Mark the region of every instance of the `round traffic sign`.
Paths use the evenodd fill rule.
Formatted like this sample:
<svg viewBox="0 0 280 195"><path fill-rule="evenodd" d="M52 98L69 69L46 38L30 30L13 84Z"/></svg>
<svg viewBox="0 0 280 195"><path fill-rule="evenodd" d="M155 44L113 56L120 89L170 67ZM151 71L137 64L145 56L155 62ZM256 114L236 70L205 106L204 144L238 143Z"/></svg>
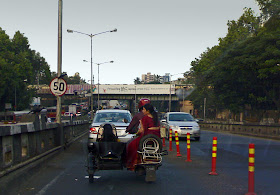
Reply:
<svg viewBox="0 0 280 195"><path fill-rule="evenodd" d="M53 95L57 96L61 96L65 94L67 89L67 85L66 81L62 78L59 78L57 77L53 79L50 83L50 89Z"/></svg>

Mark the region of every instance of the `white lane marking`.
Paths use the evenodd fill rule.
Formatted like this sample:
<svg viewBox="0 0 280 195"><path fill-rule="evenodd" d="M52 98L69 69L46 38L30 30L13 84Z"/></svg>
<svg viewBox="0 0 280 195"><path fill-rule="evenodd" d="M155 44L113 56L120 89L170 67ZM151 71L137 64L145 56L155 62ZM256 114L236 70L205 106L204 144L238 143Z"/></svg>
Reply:
<svg viewBox="0 0 280 195"><path fill-rule="evenodd" d="M50 188L59 178L60 177L64 174L65 174L65 171L64 171L57 176L50 182L37 193L37 195L41 195L45 194L49 187Z"/></svg>
<svg viewBox="0 0 280 195"><path fill-rule="evenodd" d="M94 176L94 179L98 179L102 177L100 176ZM90 178L88 177L90 176L85 176L86 179Z"/></svg>

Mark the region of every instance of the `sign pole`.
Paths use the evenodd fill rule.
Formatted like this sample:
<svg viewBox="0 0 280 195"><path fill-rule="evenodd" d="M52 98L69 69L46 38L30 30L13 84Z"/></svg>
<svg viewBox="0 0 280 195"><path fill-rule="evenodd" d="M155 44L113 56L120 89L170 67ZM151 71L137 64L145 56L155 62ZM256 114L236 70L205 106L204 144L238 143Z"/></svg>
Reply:
<svg viewBox="0 0 280 195"><path fill-rule="evenodd" d="M59 77L61 76L62 62L62 0L59 0L58 20L58 57L57 72L57 76ZM61 124L61 96L57 96L57 104L56 119L57 123Z"/></svg>

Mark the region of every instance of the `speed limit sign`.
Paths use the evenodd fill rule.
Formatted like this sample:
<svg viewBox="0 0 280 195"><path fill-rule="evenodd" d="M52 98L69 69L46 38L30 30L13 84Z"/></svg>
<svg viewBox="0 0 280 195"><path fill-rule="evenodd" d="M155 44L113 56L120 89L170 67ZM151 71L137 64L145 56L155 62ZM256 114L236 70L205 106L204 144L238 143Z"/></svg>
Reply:
<svg viewBox="0 0 280 195"><path fill-rule="evenodd" d="M61 96L64 95L67 89L67 85L66 81L62 78L59 78L57 77L53 79L50 83L50 89L53 95L57 96Z"/></svg>

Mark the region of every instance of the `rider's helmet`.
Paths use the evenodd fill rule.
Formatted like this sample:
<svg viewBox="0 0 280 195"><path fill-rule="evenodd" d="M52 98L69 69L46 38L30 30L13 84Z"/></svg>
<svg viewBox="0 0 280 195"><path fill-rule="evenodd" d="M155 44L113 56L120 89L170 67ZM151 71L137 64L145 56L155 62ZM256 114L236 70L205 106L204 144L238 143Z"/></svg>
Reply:
<svg viewBox="0 0 280 195"><path fill-rule="evenodd" d="M141 98L138 104L139 111L140 110L142 110L144 105L150 103L151 103L150 99L146 98L142 98L142 100Z"/></svg>

